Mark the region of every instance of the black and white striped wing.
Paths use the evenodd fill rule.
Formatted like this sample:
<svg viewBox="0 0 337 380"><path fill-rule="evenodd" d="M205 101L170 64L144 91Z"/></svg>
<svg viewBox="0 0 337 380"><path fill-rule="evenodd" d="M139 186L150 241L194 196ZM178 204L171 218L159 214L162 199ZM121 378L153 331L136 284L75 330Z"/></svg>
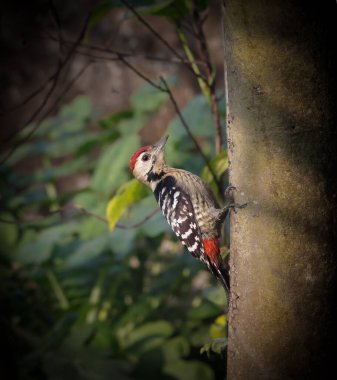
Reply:
<svg viewBox="0 0 337 380"><path fill-rule="evenodd" d="M172 229L183 244L193 256L205 262L206 260L200 229L195 217L194 208L188 195L182 189L177 186L174 177L168 176L158 183L154 192L155 196L164 216L165 216Z"/></svg>

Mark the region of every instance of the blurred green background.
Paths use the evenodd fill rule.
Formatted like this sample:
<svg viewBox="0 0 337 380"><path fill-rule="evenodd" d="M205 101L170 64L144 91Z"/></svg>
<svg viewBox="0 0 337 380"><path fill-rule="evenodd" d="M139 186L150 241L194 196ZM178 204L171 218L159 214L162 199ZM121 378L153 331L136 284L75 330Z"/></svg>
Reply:
<svg viewBox="0 0 337 380"><path fill-rule="evenodd" d="M86 50L85 43L69 61L55 84L56 91L50 98L55 104L42 120L22 126L39 103L28 95L43 78L53 78L52 58L56 61L73 46L69 41L79 34L87 3L73 5L61 1L49 2L45 11L38 0L16 12L15 4L6 3L4 17L9 21L1 36L1 44L6 45L8 77L2 78L6 111L12 104L14 112L2 112L1 136L17 148L0 166L1 195L0 200L0 303L1 355L0 378L24 380L100 380L155 379L208 380L225 378L227 342L224 311L226 300L222 287L213 280L205 267L186 252L157 208L155 199L151 192L132 178L129 172L129 160L134 151L165 133L171 135L166 147L168 165L180 167L200 175L216 190L216 186L202 158L170 105L169 96L147 83L134 72L121 69L110 56L98 58L98 49ZM135 55L128 60L153 80L161 75L165 77L180 104L182 114L219 178L227 171L227 154L225 149L216 155L214 150L215 130L207 90L198 87L196 73L176 66L174 59L148 59L134 49L136 37L141 36L140 51L163 56L162 44L139 28L134 17L125 17L121 10L110 12L116 0L97 5L87 25L85 39L92 44L103 43L104 38L112 40L110 33L116 27L118 39L113 40L113 48L130 48ZM151 5L141 11L143 15L152 17L151 24L182 54L172 36L187 16L186 31L194 2L170 0L153 6L154 1L132 3ZM56 40L44 35L39 39L36 34L47 27L64 38ZM220 118L223 126L225 112L221 92L217 92ZM55 22L48 25L46 15L52 3L55 7L51 13ZM73 73L82 65L81 80L77 84ZM200 11L205 12L207 1L197 1ZM218 50L216 62L222 64L222 52ZM48 87L39 95L43 105ZM216 47L221 36L217 35L212 44ZM215 80L215 67L210 80ZM14 82L6 82L16 74Z"/></svg>
<svg viewBox="0 0 337 380"><path fill-rule="evenodd" d="M129 158L140 145L138 132L146 120L168 100L166 95L146 84L136 90L132 95L129 108L100 119L87 96L80 96L61 108L58 115L43 122L34 138L22 145L1 168L2 191L0 225L1 243L1 315L3 332L2 347L17 365L13 370L20 379L211 379L224 378L226 341L223 312L226 300L224 290L211 279L205 267L188 254L174 236L160 212L135 229L131 226L141 221L157 207L154 197L142 184L135 186L128 169ZM177 117L169 125L167 132L171 135L167 147L167 160L170 164L185 168L199 174L203 172L204 164L183 129ZM207 154L213 155L213 129L204 127L212 124L212 116L203 97L197 94L181 111ZM121 198L122 216L112 232L104 221L108 204L116 193ZM86 186L70 191L58 191L58 181L65 179L72 181L77 178L86 178ZM225 158L218 169L218 175L226 169ZM134 186L128 197L122 197L130 186ZM113 207L110 218L115 217Z"/></svg>

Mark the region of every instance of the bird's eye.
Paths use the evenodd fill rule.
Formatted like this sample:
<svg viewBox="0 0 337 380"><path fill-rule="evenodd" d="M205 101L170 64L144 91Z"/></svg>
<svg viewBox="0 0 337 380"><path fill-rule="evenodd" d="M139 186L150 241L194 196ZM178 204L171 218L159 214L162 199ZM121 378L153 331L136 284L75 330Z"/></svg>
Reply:
<svg viewBox="0 0 337 380"><path fill-rule="evenodd" d="M150 155L146 154L145 153L142 157L142 161L148 161L150 157Z"/></svg>

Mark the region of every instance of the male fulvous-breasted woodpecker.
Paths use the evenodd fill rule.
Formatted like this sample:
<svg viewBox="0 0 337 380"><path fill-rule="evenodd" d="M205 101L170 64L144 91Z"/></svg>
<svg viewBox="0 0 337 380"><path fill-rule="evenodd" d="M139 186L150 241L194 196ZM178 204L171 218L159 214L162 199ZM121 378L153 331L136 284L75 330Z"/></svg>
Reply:
<svg viewBox="0 0 337 380"><path fill-rule="evenodd" d="M130 169L133 175L152 190L163 214L176 235L191 254L196 258L204 262L212 273L222 284L229 298L229 276L220 255L220 245L219 241L221 226L230 208L238 205L229 205L220 209L210 188L200 177L184 170L169 167L166 163L164 157L164 149L168 136L164 136L158 143L151 146L145 146L136 151L130 159Z"/></svg>

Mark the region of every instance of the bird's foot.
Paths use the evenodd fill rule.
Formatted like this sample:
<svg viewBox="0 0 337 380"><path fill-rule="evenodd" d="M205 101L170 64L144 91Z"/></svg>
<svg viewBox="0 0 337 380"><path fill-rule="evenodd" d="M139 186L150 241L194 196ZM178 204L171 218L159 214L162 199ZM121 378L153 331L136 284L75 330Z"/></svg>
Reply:
<svg viewBox="0 0 337 380"><path fill-rule="evenodd" d="M233 196L232 192L236 190L236 187L232 185L230 185L225 189L224 194L225 199L230 198L234 197Z"/></svg>
<svg viewBox="0 0 337 380"><path fill-rule="evenodd" d="M240 209L245 208L248 204L249 203L240 204L236 203L232 203L227 205L224 207L224 209L229 210L233 210L235 214L236 212L237 214L237 210Z"/></svg>

